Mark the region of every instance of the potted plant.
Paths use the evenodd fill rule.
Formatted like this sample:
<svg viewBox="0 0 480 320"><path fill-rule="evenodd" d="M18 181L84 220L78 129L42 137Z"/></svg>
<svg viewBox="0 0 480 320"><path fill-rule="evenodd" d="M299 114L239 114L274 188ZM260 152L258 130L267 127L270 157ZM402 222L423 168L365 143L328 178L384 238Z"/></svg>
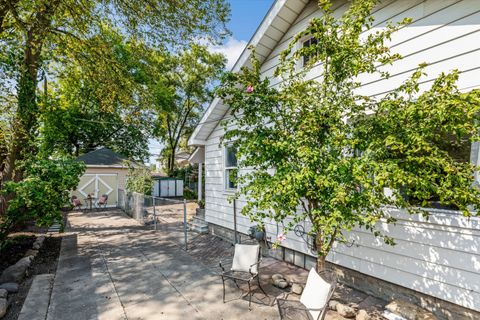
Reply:
<svg viewBox="0 0 480 320"><path fill-rule="evenodd" d="M205 214L205 200L202 199L202 200L197 201L198 206L199 206L196 210L196 215L199 216L204 216Z"/></svg>
<svg viewBox="0 0 480 320"><path fill-rule="evenodd" d="M265 230L264 226L259 224L260 225L255 225L250 227L249 230L249 235L252 239L254 238L258 241L263 241L265 238Z"/></svg>

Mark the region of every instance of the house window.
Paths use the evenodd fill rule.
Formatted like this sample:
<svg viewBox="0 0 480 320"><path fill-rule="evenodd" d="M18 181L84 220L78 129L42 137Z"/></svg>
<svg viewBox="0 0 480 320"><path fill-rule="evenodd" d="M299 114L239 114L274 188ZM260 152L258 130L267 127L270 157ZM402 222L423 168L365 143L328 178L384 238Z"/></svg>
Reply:
<svg viewBox="0 0 480 320"><path fill-rule="evenodd" d="M231 145L225 147L224 165L225 187L226 190L232 189L236 189L237 185L236 180L238 171L237 166L236 149Z"/></svg>
<svg viewBox="0 0 480 320"><path fill-rule="evenodd" d="M309 39L303 42L303 47L306 48L311 47L309 46L315 45L319 42L318 41L316 38L309 38ZM303 66L305 66L309 61L312 57L312 55L310 54L305 54L303 57Z"/></svg>

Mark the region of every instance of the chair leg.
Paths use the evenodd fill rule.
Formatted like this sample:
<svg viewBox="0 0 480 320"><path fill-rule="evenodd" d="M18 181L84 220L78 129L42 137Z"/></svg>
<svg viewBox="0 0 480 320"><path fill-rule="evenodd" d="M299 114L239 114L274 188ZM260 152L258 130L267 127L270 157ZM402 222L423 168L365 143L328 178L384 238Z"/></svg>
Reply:
<svg viewBox="0 0 480 320"><path fill-rule="evenodd" d="M235 284L236 285L239 290L240 288L236 280L234 279L232 279Z"/></svg>
<svg viewBox="0 0 480 320"><path fill-rule="evenodd" d="M248 281L248 285L249 301L249 309L251 312L251 304L252 294L250 280Z"/></svg>
<svg viewBox="0 0 480 320"><path fill-rule="evenodd" d="M223 276L222 277L223 291L223 303L225 303L225 280Z"/></svg>
<svg viewBox="0 0 480 320"><path fill-rule="evenodd" d="M268 296L262 287L261 288L260 279L258 275L257 278L258 286L265 296Z"/></svg>

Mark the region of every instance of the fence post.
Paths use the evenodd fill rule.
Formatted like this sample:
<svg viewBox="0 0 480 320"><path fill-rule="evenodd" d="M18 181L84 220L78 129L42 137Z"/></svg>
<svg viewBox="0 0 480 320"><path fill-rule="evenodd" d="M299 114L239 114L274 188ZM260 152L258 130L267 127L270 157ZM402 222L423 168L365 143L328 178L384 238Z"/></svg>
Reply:
<svg viewBox="0 0 480 320"><path fill-rule="evenodd" d="M187 252L187 215L186 204L186 200L185 198L183 203L184 207L184 233L185 249Z"/></svg>
<svg viewBox="0 0 480 320"><path fill-rule="evenodd" d="M156 200L154 196L152 197L153 203L153 210L154 226L154 230L157 231L157 226L156 209Z"/></svg>
<svg viewBox="0 0 480 320"><path fill-rule="evenodd" d="M236 206L236 199L233 199L233 211L234 229L234 243L236 244L238 243L237 234L237 223Z"/></svg>

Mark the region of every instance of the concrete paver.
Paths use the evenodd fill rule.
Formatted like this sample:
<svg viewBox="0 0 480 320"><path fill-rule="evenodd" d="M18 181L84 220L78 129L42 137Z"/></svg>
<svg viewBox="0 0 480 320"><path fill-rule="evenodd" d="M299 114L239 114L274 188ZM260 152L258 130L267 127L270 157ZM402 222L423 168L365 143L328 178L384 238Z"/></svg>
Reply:
<svg viewBox="0 0 480 320"><path fill-rule="evenodd" d="M278 319L276 308L269 305L270 299L262 299L262 293L256 293L252 310L248 312L248 301L244 299L234 299L226 304L222 302L222 281L213 270L195 260L177 244L183 236L181 230L165 230L156 232L147 230L134 220L117 211L88 213L73 213L69 215L69 233L64 239L53 287L47 320L110 319ZM238 296L238 291L229 285L227 298Z"/></svg>

